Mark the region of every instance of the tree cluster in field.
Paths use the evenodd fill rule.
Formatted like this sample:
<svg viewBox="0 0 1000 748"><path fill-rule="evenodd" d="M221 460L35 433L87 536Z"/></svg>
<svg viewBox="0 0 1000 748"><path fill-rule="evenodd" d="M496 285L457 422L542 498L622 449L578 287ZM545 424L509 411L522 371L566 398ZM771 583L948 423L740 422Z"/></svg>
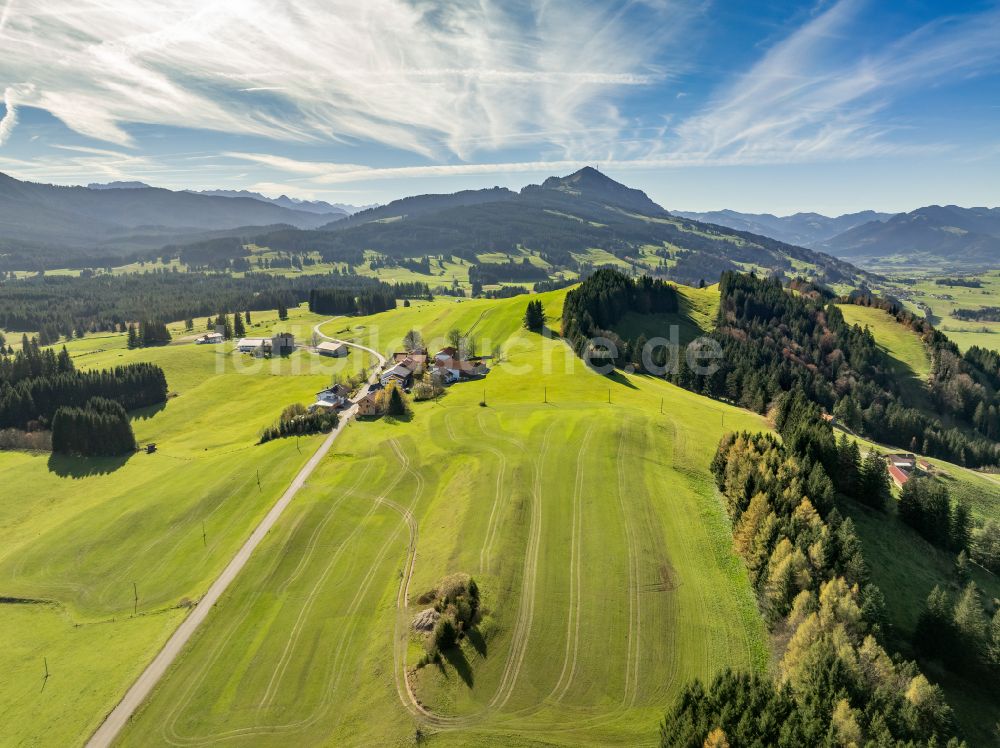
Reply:
<svg viewBox="0 0 1000 748"><path fill-rule="evenodd" d="M318 288L311 291L309 297L309 310L314 313L335 315L350 314L368 315L396 308L396 292L393 287L387 284L381 284L377 287L360 289L344 288Z"/></svg>
<svg viewBox="0 0 1000 748"><path fill-rule="evenodd" d="M132 452L137 448L131 424L124 408L117 402L96 396L87 401L83 407L58 407L52 421L52 450L57 453L85 456L115 456Z"/></svg>
<svg viewBox="0 0 1000 748"><path fill-rule="evenodd" d="M258 444L262 444L275 439L293 436L299 436L320 433L328 433L336 427L339 419L335 412L327 412L321 409L311 413L301 404L296 403L286 407L277 421L271 426L264 429L261 433Z"/></svg>
<svg viewBox="0 0 1000 748"><path fill-rule="evenodd" d="M524 328L534 331L539 331L543 329L545 325L545 313L543 305L540 300L533 300L528 302L523 321Z"/></svg>
<svg viewBox="0 0 1000 748"><path fill-rule="evenodd" d="M557 290L573 285L580 282L581 278L568 278L560 277L537 282L533 285L532 290L536 293L540 293Z"/></svg>
<svg viewBox="0 0 1000 748"><path fill-rule="evenodd" d="M81 372L76 370L65 348L58 355L51 349L41 350L36 339L29 340L25 337L22 342L22 349L11 356L7 354L0 356L0 428L32 429L49 426L59 406L83 408L92 397L116 401L127 411L165 402L167 394L166 380L162 369L149 363L135 363L106 370Z"/></svg>
<svg viewBox="0 0 1000 748"><path fill-rule="evenodd" d="M632 353L628 344L620 339L613 331L614 326L628 311L645 314L678 312L679 307L678 294L674 287L663 281L644 276L634 279L615 269L605 268L594 272L577 288L567 294L564 302L562 322L563 334L577 353L582 356L587 355L590 349L592 338L601 337L618 342L618 356L614 363L629 361Z"/></svg>
<svg viewBox="0 0 1000 748"><path fill-rule="evenodd" d="M433 607L440 615L433 629L425 641L426 656L420 664L438 661L441 653L456 645L479 620L480 610L480 595L477 583L467 574L459 573L448 576L439 583L436 589L420 598L422 604L431 603Z"/></svg>
<svg viewBox="0 0 1000 748"><path fill-rule="evenodd" d="M491 289L481 292L480 295L482 298L493 299L503 299L531 293L527 287L518 285L516 286L509 285L507 286L501 286L495 289Z"/></svg>
<svg viewBox="0 0 1000 748"><path fill-rule="evenodd" d="M214 315L221 311L251 310L256 311L295 306L306 300L312 288L379 288L381 284L375 279L335 274L299 276L292 278L260 273L249 273L242 278L223 273L182 273L157 270L129 275L102 275L85 278L48 276L5 282L0 300L0 326L6 330L40 331L39 340L42 345L54 343L62 337L81 336L87 332L109 331L126 332L128 323L140 319L181 320Z"/></svg>
<svg viewBox="0 0 1000 748"><path fill-rule="evenodd" d="M724 672L706 686L697 681L687 685L661 726L662 746L737 745L863 745L956 744L952 714L940 688L930 683L914 664L893 659L878 641L884 622L884 599L878 588L868 582L868 571L853 524L830 505L835 486L821 462L770 435L742 433L724 436L711 466L733 524L734 546L746 563L762 606L781 645L777 684L756 676ZM802 398L785 415L782 437L821 427L815 407Z"/></svg>
<svg viewBox="0 0 1000 748"><path fill-rule="evenodd" d="M142 320L137 324L129 322L127 330L127 347L131 349L168 344L172 338L165 322Z"/></svg>
<svg viewBox="0 0 1000 748"><path fill-rule="evenodd" d="M494 285L503 282L524 282L541 281L547 279L548 275L547 270L530 262L529 258L523 257L520 262L511 261L504 263L482 263L469 266L469 281L474 286Z"/></svg>
<svg viewBox="0 0 1000 748"><path fill-rule="evenodd" d="M934 280L937 285L976 288L981 288L984 284L980 281L975 279L965 278L949 278L938 278Z"/></svg>
<svg viewBox="0 0 1000 748"><path fill-rule="evenodd" d="M967 321L978 321L983 322L987 321L994 322L1000 321L1000 307L994 306L988 306L976 309L966 308L957 308L951 313L955 318Z"/></svg>

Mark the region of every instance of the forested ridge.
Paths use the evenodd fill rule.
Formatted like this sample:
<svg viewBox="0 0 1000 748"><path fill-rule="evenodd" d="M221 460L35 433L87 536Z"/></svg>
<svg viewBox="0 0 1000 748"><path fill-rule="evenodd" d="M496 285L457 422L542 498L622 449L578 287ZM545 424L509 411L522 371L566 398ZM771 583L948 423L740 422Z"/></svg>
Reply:
<svg viewBox="0 0 1000 748"><path fill-rule="evenodd" d="M934 362L928 388L931 402L944 417L931 412L899 383L897 374L868 329L849 324L824 290L801 282L793 295L776 279L762 279L751 274L725 273L720 282L720 306L715 328L708 336L721 348L721 355L707 373L695 372L682 351L676 366L667 368L666 377L677 385L764 413L783 392L799 390L849 427L878 440L973 467L1000 464L1000 446L995 439L1000 433L1000 356L975 347L962 356L952 342L929 324L886 302L886 308L921 334ZM629 282L628 276L609 268L589 278L567 297L563 322L564 333L579 354L584 354L588 338L598 333L616 343L619 352L614 363L642 368L644 340L623 340L616 334L605 334L602 328L615 326L617 303L603 288ZM594 300L585 308L572 300L586 297ZM876 303L864 297L851 297L853 303ZM664 350L653 351L655 362L665 357Z"/></svg>

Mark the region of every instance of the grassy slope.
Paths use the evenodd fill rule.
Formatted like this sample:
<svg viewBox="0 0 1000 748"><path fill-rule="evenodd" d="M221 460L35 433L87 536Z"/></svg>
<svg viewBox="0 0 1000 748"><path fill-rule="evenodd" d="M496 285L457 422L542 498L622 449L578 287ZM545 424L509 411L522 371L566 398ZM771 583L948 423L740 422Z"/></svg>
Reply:
<svg viewBox="0 0 1000 748"><path fill-rule="evenodd" d="M714 328L720 302L718 283L702 289L676 285L680 295L680 308L678 313L646 315L630 312L625 315L617 327L619 333L633 340L643 333L648 339L658 336L670 339L672 326L676 325L678 329L678 339L681 344L686 344L698 337L709 332Z"/></svg>
<svg viewBox="0 0 1000 748"><path fill-rule="evenodd" d="M884 352L904 393L911 402L919 404L925 408L930 408L927 385L931 371L930 355L920 338L915 332L896 321L894 317L880 309L849 304L838 305L848 323L870 328L880 349Z"/></svg>
<svg viewBox="0 0 1000 748"><path fill-rule="evenodd" d="M605 378L587 371L561 342L519 330L524 299L503 301L434 301L360 320L339 320L323 328L332 335L348 328L355 337L390 351L409 327L419 327L431 341L455 327L504 344L507 358L485 381L489 407L479 407L482 385L456 384L439 403L416 404L412 421L355 423L263 546L126 734L125 744L147 745L229 738L234 745L303 743L408 744L418 723L404 706L394 656L412 665L420 655L420 643L407 635L417 596L449 572L468 571L480 581L488 614L475 641L468 643L441 668L425 667L411 682L419 700L447 720L430 728L442 744L580 744L653 742L663 708L685 679L729 665L762 669L767 659L765 637L741 563L730 551L729 530L706 468L724 428L764 428L761 419L646 377ZM416 553L408 606L398 614L395 605L408 566L406 512L412 512ZM542 296L550 317L556 317L565 291Z"/></svg>
<svg viewBox="0 0 1000 748"><path fill-rule="evenodd" d="M905 367L920 380L925 380L930 377L931 365L930 357L918 334L898 322L888 313L880 309L849 304L838 305L848 323L870 328L880 347L890 356Z"/></svg>
<svg viewBox="0 0 1000 748"><path fill-rule="evenodd" d="M157 441L157 454L137 454L126 460L81 460L8 452L0 453L0 484L15 488L0 505L0 595L52 601L41 605L0 605L0 720L5 726L3 742L72 745L89 733L182 618L181 601L199 597L314 448L316 437L302 439L300 452L293 440L255 447L256 435L291 401L305 401L330 378L332 368L359 365L350 359L334 361L298 353L284 362L245 364L248 360L216 346L177 345L127 352L123 336L103 335L69 343L79 367L102 367L144 359L163 365L173 397L163 409L153 409L133 421L139 442ZM273 315L259 314L258 333L276 326L306 333L314 319L303 311L293 309L293 319L279 325ZM52 676L42 689L43 658L47 658ZM138 583L138 617L133 618L133 582Z"/></svg>

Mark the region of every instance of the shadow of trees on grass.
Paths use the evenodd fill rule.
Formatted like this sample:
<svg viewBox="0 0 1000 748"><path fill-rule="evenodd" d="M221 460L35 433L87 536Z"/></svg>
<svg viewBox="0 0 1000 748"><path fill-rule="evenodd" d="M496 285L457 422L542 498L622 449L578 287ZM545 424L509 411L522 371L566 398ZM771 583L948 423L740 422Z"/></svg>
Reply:
<svg viewBox="0 0 1000 748"><path fill-rule="evenodd" d="M80 457L53 453L49 455L48 469L61 477L81 478L112 473L124 466L133 453L130 453L114 457Z"/></svg>

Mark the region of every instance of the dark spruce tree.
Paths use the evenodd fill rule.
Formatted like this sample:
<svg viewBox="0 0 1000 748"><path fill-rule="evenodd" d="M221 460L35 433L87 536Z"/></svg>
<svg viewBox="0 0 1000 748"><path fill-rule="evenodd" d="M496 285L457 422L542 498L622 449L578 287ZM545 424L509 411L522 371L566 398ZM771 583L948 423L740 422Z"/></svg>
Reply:
<svg viewBox="0 0 1000 748"><path fill-rule="evenodd" d="M126 411L119 403L103 398L91 398L82 408L62 407L57 409L52 422L52 447L54 452L85 456L117 456L134 451L136 447L135 439Z"/></svg>
<svg viewBox="0 0 1000 748"><path fill-rule="evenodd" d="M544 308L540 300L532 300L528 302L524 318L524 325L528 330L537 331L543 329L545 322L545 315Z"/></svg>

